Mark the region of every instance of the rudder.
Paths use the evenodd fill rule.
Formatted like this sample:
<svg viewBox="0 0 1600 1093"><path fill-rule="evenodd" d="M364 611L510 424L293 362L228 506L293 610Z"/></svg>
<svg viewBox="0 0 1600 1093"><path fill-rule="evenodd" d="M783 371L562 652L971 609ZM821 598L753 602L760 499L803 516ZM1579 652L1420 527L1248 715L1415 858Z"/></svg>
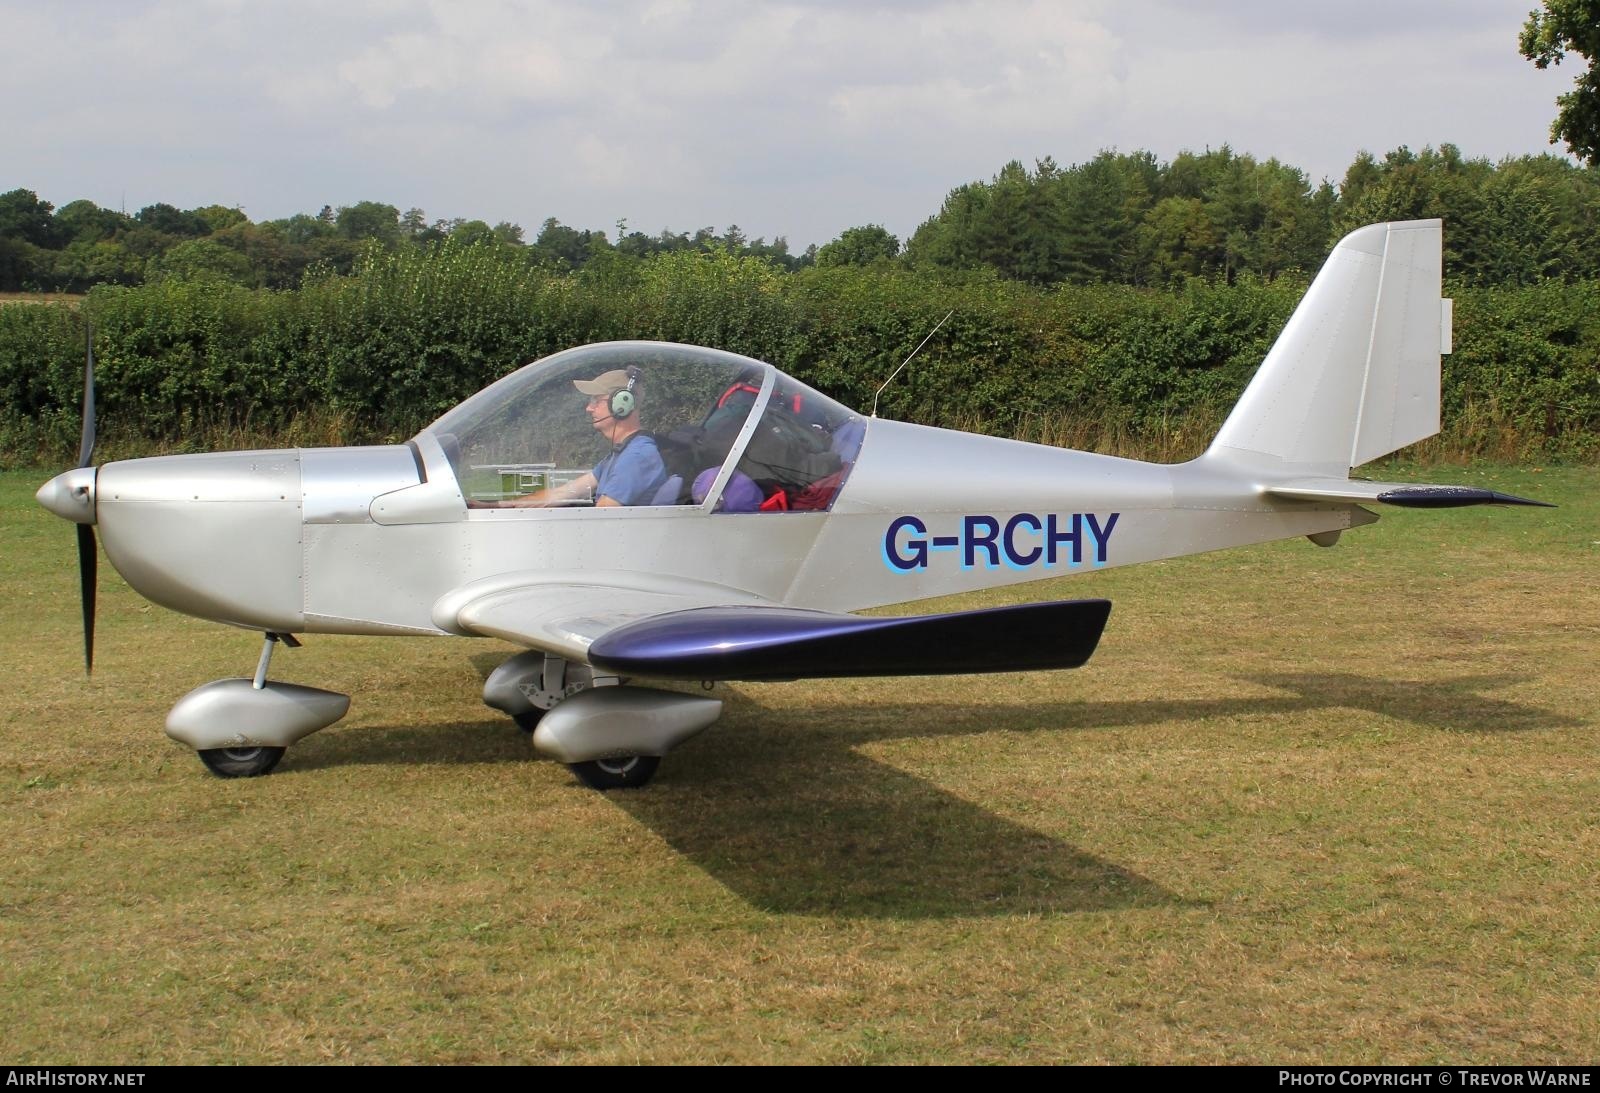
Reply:
<svg viewBox="0 0 1600 1093"><path fill-rule="evenodd" d="M1298 473L1346 477L1349 469L1434 434L1439 430L1440 355L1450 351L1450 301L1442 299L1442 224L1436 219L1371 225L1348 234L1334 249L1214 441L1207 455Z"/></svg>

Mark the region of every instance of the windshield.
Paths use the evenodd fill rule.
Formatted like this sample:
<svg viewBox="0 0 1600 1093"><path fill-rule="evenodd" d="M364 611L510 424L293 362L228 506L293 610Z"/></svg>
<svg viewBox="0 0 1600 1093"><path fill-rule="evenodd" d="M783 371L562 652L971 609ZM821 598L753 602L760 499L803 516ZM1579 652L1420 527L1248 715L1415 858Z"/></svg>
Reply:
<svg viewBox="0 0 1600 1093"><path fill-rule="evenodd" d="M711 349L655 342L621 342L586 346L558 353L516 371L463 402L428 428L451 464L470 507L528 507L608 505L700 505L710 500L717 511L784 511L828 509L861 440L862 422L854 413L755 359ZM748 418L759 405L763 416L754 424Z"/></svg>

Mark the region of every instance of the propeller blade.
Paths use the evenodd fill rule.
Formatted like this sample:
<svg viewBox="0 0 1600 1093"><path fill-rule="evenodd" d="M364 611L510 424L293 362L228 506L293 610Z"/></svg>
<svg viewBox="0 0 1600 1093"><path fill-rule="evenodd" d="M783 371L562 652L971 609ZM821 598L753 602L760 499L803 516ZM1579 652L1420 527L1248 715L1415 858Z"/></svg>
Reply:
<svg viewBox="0 0 1600 1093"><path fill-rule="evenodd" d="M97 557L96 540L92 525L80 524L76 526L80 571L80 590L84 631L84 641L86 674L92 674L97 574Z"/></svg>
<svg viewBox="0 0 1600 1093"><path fill-rule="evenodd" d="M96 436L94 381L93 337L91 324L86 331L86 364L84 378L84 388L81 435L79 457L77 466L81 468L90 466Z"/></svg>

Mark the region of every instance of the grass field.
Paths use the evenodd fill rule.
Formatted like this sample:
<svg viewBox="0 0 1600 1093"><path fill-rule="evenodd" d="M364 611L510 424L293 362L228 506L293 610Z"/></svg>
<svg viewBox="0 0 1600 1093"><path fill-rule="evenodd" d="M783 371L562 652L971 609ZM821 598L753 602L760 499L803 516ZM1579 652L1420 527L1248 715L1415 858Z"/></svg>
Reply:
<svg viewBox="0 0 1600 1093"><path fill-rule="evenodd" d="M296 747L270 778L221 782L161 732L167 707L197 683L252 671L259 646L251 636L149 607L102 562L96 673L83 679L72 530L31 502L44 473L0 475L0 663L6 700L0 740L0 1058L8 1062L1378 1062L1593 1062L1600 1054L1600 496L1595 468L1483 468L1415 473L1559 501L1561 509L1396 512L1325 551L1304 540L1033 585L1037 597L1109 596L1116 604L1100 653L1079 672L726 687L724 720L668 759L649 789L605 796L583 789L478 700L479 680L511 647L463 640L316 638L277 659L274 676L352 693L348 719ZM1016 600L1019 589L961 605Z"/></svg>
<svg viewBox="0 0 1600 1093"><path fill-rule="evenodd" d="M86 297L80 294L19 292L0 292L0 306L21 303L70 303L75 305L81 303Z"/></svg>

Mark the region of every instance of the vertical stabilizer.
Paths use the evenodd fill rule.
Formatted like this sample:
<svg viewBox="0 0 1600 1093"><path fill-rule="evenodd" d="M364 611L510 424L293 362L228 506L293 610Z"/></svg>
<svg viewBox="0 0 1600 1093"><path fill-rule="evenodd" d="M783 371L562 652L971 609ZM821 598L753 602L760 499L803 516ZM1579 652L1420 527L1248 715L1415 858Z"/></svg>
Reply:
<svg viewBox="0 0 1600 1093"><path fill-rule="evenodd" d="M1450 302L1441 299L1442 231L1439 219L1371 225L1342 238L1314 281L1211 446L1212 456L1298 473L1347 477L1348 469L1435 434L1439 428L1440 354L1449 351Z"/></svg>

